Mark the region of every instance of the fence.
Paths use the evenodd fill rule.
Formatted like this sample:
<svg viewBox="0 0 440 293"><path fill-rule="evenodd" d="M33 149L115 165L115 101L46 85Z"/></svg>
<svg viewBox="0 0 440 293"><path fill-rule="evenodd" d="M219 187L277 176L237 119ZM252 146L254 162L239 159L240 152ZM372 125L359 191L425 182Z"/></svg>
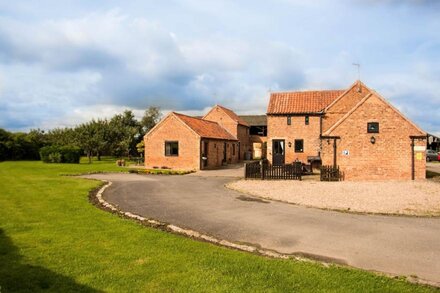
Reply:
<svg viewBox="0 0 440 293"><path fill-rule="evenodd" d="M342 181L344 178L344 173L340 171L339 166L332 166L322 165L320 171L320 180L323 181Z"/></svg>
<svg viewBox="0 0 440 293"><path fill-rule="evenodd" d="M278 166L271 165L263 161L257 161L259 162L245 163L245 179L254 179L269 180L273 179L284 180L302 180L302 167L301 163L287 164L282 165Z"/></svg>

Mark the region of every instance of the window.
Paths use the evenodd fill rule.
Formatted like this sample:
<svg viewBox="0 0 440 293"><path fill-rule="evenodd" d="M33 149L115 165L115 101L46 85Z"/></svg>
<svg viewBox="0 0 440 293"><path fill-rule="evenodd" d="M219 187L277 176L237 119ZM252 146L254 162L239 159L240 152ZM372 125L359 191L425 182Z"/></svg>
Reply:
<svg viewBox="0 0 440 293"><path fill-rule="evenodd" d="M367 124L367 132L370 133L379 133L379 123L377 122L370 122L368 123Z"/></svg>
<svg viewBox="0 0 440 293"><path fill-rule="evenodd" d="M287 125L291 125L291 116L288 116L287 119Z"/></svg>
<svg viewBox="0 0 440 293"><path fill-rule="evenodd" d="M305 116L305 125L309 125L309 116L307 116L309 115Z"/></svg>
<svg viewBox="0 0 440 293"><path fill-rule="evenodd" d="M303 149L304 147L304 143L303 139L296 139L295 142L295 152L297 153L301 153L305 150Z"/></svg>
<svg viewBox="0 0 440 293"><path fill-rule="evenodd" d="M165 156L178 156L178 149L179 149L178 145L178 141L166 141L165 144Z"/></svg>

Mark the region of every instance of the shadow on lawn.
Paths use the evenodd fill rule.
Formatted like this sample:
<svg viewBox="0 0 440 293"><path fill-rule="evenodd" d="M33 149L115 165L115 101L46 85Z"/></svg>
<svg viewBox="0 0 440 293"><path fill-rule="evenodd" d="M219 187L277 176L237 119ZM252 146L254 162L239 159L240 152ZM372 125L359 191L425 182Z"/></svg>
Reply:
<svg viewBox="0 0 440 293"><path fill-rule="evenodd" d="M66 277L42 267L28 264L21 262L21 257L16 246L14 246L11 240L1 228L0 230L0 292L34 292L43 291L66 292L99 292L99 291L77 283L73 279Z"/></svg>

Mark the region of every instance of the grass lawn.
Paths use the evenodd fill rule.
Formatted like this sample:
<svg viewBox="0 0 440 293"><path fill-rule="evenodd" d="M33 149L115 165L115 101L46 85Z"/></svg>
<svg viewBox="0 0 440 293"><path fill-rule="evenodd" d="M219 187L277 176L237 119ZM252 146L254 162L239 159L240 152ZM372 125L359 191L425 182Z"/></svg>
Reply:
<svg viewBox="0 0 440 293"><path fill-rule="evenodd" d="M97 163L72 165L64 164L44 164L40 162L0 162L0 292L27 291L52 291L57 292L80 291L88 292L97 291L129 292L144 291L225 291L229 292L240 291L295 291L314 292L318 291L351 292L431 292L433 288L415 285L399 279L393 279L358 270L331 266L327 268L319 264L289 260L272 259L220 247L146 227L103 211L90 204L87 197L90 190L97 187L100 183L59 174L99 171L121 171L111 160Z"/></svg>

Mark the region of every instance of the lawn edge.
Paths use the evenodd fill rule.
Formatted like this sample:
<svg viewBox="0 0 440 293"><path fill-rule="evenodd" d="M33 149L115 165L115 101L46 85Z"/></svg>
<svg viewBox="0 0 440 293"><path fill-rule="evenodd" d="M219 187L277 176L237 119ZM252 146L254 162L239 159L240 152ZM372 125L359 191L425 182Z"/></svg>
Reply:
<svg viewBox="0 0 440 293"><path fill-rule="evenodd" d="M89 180L99 181L100 185L90 191L88 196L89 202L98 208L104 211L109 212L122 218L132 220L143 226L161 230L167 232L222 247L250 253L261 256L270 258L291 260L319 264L325 267L333 266L363 271L372 273L376 275L398 280L402 280L414 284L430 287L437 289L440 288L440 283L430 281L418 278L417 276L404 276L372 270L365 270L351 266L347 264L331 258L323 259L310 254L300 252L291 254L285 254L269 249L264 249L256 245L235 243L227 240L222 240L212 236L195 231L195 230L183 228L172 224L134 214L130 212L125 212L114 205L106 201L103 197L103 192L113 184L110 180L82 178Z"/></svg>

